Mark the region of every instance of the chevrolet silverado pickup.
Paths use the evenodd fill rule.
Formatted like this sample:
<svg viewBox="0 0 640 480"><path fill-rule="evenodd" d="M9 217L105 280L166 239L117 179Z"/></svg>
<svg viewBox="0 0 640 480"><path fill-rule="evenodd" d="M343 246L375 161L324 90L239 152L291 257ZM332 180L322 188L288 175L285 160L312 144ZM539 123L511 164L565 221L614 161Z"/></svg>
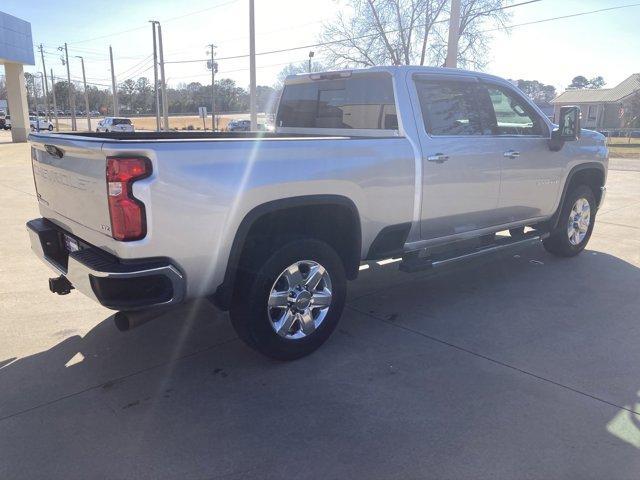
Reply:
<svg viewBox="0 0 640 480"><path fill-rule="evenodd" d="M114 317L121 330L133 327L172 306L199 297L209 297L221 310L229 310L234 329L248 345L276 359L296 359L317 349L334 330L344 309L347 281L357 278L362 261L401 256L400 270L411 272L539 241L552 255L574 256L585 248L604 197L609 154L602 134L581 129L578 107L562 107L556 126L527 97L508 81L482 73L452 69L407 66L374 68L299 75L287 78L279 101L274 132L237 132L35 133L30 136L33 172L41 217L27 222L32 250L59 275L49 280L51 291L64 295L74 288L118 313Z"/></svg>

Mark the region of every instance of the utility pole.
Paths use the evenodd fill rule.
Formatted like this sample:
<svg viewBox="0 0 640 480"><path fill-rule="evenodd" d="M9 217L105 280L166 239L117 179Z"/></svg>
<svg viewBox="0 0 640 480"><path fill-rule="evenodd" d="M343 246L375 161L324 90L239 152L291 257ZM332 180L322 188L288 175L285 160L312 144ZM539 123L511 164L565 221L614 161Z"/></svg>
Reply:
<svg viewBox="0 0 640 480"><path fill-rule="evenodd" d="M156 30L156 22L151 19L150 23L152 23L153 41L153 56L154 78L154 87L156 106L156 131L160 131L160 102L158 86L158 68L157 53Z"/></svg>
<svg viewBox="0 0 640 480"><path fill-rule="evenodd" d="M249 0L249 19L250 41L250 111L251 131L257 131L257 112L256 89L256 73L255 30L254 0Z"/></svg>
<svg viewBox="0 0 640 480"><path fill-rule="evenodd" d="M84 61L82 56L76 56L76 58L80 58L81 60L82 71L84 87L85 106L86 110L87 123L88 127L88 131L92 131L90 112L89 107L89 103L87 87L85 72Z"/></svg>
<svg viewBox="0 0 640 480"><path fill-rule="evenodd" d="M43 46L41 43L38 48L39 48L41 55L42 64L44 75L45 104L46 106L47 120L50 121L51 117L49 106L49 99L48 101L49 94L45 63L43 51Z"/></svg>
<svg viewBox="0 0 640 480"><path fill-rule="evenodd" d="M66 65L67 73L68 87L69 105L71 113L72 131L76 131L77 129L76 125L75 106L75 95L72 82L71 83L67 44L65 42L64 47L58 47L59 52L64 49L65 57L62 61L63 65Z"/></svg>
<svg viewBox="0 0 640 480"><path fill-rule="evenodd" d="M211 58L209 67L211 68L212 93L212 105L211 109L212 125L212 131L216 131L215 110L215 73L217 73L218 65L214 60L215 46L214 44L209 44Z"/></svg>
<svg viewBox="0 0 640 480"><path fill-rule="evenodd" d="M112 48L110 45L109 48L110 61L111 71L112 88L113 96L113 115L117 117L119 113L118 111L117 88L116 80L115 76L113 56Z"/></svg>
<svg viewBox="0 0 640 480"><path fill-rule="evenodd" d="M55 79L53 73L53 69L51 69L51 77L50 75L51 80L52 90L51 89L52 94L53 106L55 122L55 127L56 131L59 131L58 112L56 99L55 88Z"/></svg>
<svg viewBox="0 0 640 480"><path fill-rule="evenodd" d="M310 51L309 53L308 66L308 73L311 73L312 69L312 59L314 56L314 51Z"/></svg>
<svg viewBox="0 0 640 480"><path fill-rule="evenodd" d="M163 48L163 44L161 26L160 22L157 22L158 30L159 55L160 63L161 85L162 95L163 125L164 130L167 131L169 130L168 108L168 102L166 88L166 80L164 64Z"/></svg>
<svg viewBox="0 0 640 480"><path fill-rule="evenodd" d="M444 67L457 68L458 41L459 37L460 19L460 7L461 3L460 0L451 0L450 22L448 36L447 54Z"/></svg>

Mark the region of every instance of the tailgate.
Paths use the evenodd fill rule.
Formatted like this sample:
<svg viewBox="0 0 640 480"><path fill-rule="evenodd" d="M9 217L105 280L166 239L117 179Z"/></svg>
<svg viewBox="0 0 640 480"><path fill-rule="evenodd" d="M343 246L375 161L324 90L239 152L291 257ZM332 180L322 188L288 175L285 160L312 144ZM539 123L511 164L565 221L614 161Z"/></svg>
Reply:
<svg viewBox="0 0 640 480"><path fill-rule="evenodd" d="M96 140L77 138L64 138L54 135L32 135L30 139L32 147L32 163L35 184L38 200L50 219L58 219L63 223L69 220L106 235L110 236L110 220L107 195L106 172L106 158L102 151L102 140Z"/></svg>

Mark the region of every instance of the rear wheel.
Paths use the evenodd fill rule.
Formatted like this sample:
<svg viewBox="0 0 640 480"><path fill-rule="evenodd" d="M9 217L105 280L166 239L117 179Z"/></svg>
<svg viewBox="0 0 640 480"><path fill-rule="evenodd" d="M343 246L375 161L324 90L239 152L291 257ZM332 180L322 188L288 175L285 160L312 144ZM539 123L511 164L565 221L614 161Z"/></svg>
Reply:
<svg viewBox="0 0 640 480"><path fill-rule="evenodd" d="M577 255L585 248L590 238L594 226L596 209L596 201L592 190L584 184L572 189L567 195L564 202L557 227L551 235L543 243L545 249L555 255L568 257Z"/></svg>
<svg viewBox="0 0 640 480"><path fill-rule="evenodd" d="M230 315L235 330L246 344L267 356L281 360L292 360L310 354L324 343L335 329L343 311L346 294L346 278L343 265L337 253L327 244L317 240L306 239L293 241L283 246L269 257L251 259L241 272L236 285Z"/></svg>

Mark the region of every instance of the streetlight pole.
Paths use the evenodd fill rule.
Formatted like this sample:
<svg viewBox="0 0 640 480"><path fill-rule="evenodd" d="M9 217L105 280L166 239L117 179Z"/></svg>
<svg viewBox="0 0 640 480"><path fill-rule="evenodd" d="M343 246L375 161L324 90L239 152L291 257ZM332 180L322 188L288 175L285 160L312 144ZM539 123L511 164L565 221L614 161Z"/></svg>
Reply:
<svg viewBox="0 0 640 480"><path fill-rule="evenodd" d="M156 21L151 20L149 21L152 25L153 41L153 57L154 79L154 87L156 107L156 131L160 131L160 100L158 86L158 68L157 53L156 30Z"/></svg>
<svg viewBox="0 0 640 480"><path fill-rule="evenodd" d="M256 68L255 35L255 23L254 4L254 0L249 0L249 20L250 42L250 111L251 131L257 131L257 110L256 87Z"/></svg>
<svg viewBox="0 0 640 480"><path fill-rule="evenodd" d="M76 56L76 58L80 58L81 62L83 79L84 89L85 104L86 114L87 119L88 131L92 131L91 120L90 115L88 94L85 71L83 56Z"/></svg>
<svg viewBox="0 0 640 480"><path fill-rule="evenodd" d="M115 76L113 56L112 48L110 45L109 48L110 61L111 71L112 86L113 100L113 112L114 116L118 116L119 112L118 111L117 88L116 80Z"/></svg>
<svg viewBox="0 0 640 480"><path fill-rule="evenodd" d="M59 131L58 112L56 99L55 88L55 79L53 73L53 69L51 69L51 77L50 75L51 80L52 90L51 89L52 94L53 106L55 122L55 125L56 131Z"/></svg>
<svg viewBox="0 0 640 480"><path fill-rule="evenodd" d="M215 46L214 44L209 44L211 58L210 63L211 72L212 92L211 90L212 98L211 116L212 118L212 131L216 131L215 106L215 73L217 73L217 69L218 65L214 60Z"/></svg>
<svg viewBox="0 0 640 480"><path fill-rule="evenodd" d="M51 119L48 96L49 97L48 83L47 78L45 62L43 50L43 45L40 43L39 48L40 51L44 75L44 79L45 101L47 117L47 120L50 121Z"/></svg>
<svg viewBox="0 0 640 480"><path fill-rule="evenodd" d="M38 105L38 88L36 79L36 75L35 74L32 78L35 103L35 107L36 125L35 129L38 131L40 130L40 119Z"/></svg>
<svg viewBox="0 0 640 480"><path fill-rule="evenodd" d="M312 51L309 52L308 67L308 73L311 73L312 69L312 59L314 56L314 52Z"/></svg>
<svg viewBox="0 0 640 480"><path fill-rule="evenodd" d="M76 122L75 105L75 94L72 82L71 84L70 71L67 45L65 42L64 47L57 47L60 51L64 50L65 54L65 59L62 60L63 65L66 65L68 86L69 105L71 113L71 120L72 132L77 130Z"/></svg>

